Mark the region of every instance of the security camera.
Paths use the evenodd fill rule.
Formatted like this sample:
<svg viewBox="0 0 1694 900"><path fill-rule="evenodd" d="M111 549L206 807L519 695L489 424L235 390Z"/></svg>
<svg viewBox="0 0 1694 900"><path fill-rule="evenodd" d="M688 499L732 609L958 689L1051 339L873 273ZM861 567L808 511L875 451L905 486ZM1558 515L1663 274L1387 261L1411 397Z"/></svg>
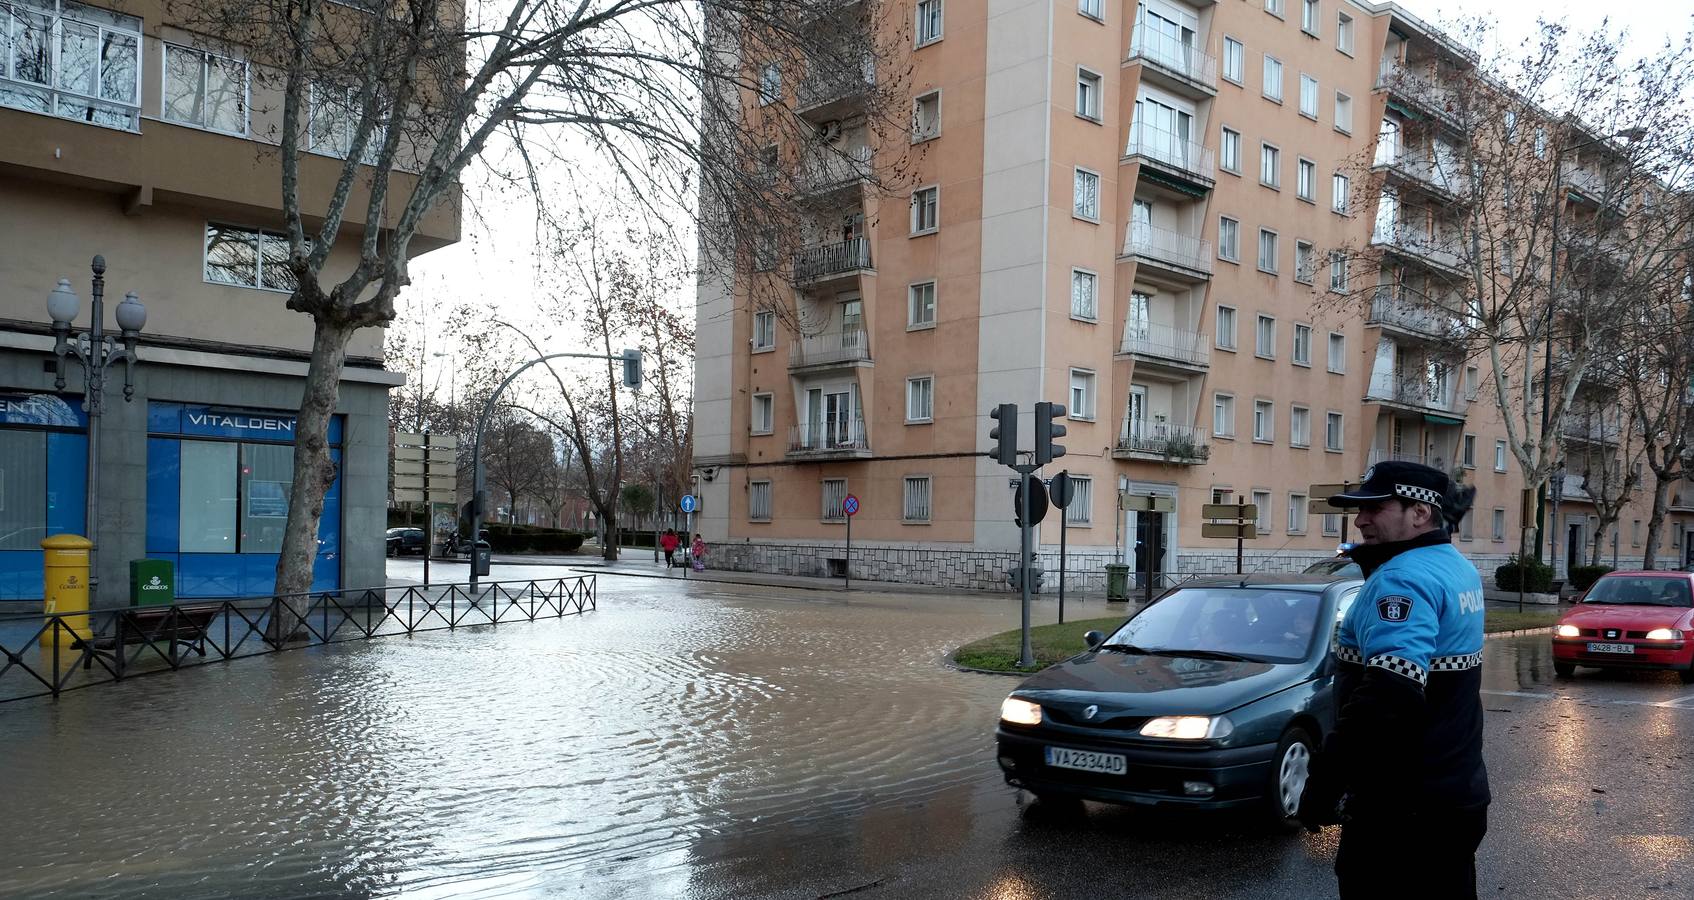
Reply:
<svg viewBox="0 0 1694 900"><path fill-rule="evenodd" d="M711 482L715 479L716 472L716 468L705 468L701 470L701 477L704 482Z"/></svg>

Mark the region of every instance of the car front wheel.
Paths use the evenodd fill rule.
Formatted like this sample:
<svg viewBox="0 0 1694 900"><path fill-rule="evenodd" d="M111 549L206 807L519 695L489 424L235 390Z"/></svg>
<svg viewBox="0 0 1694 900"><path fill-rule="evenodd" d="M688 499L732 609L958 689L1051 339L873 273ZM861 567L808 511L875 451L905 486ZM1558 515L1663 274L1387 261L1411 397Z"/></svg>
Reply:
<svg viewBox="0 0 1694 900"><path fill-rule="evenodd" d="M1292 727L1285 732L1275 752L1266 799L1265 811L1271 823L1293 828L1293 816L1298 812L1300 800L1305 788L1315 745L1314 739L1302 728Z"/></svg>
<svg viewBox="0 0 1694 900"><path fill-rule="evenodd" d="M1574 676L1576 667L1574 663L1564 662L1554 662L1553 667L1556 676L1568 678Z"/></svg>
<svg viewBox="0 0 1694 900"><path fill-rule="evenodd" d="M1678 671L1678 673L1683 684L1694 684L1694 663L1691 663L1690 667Z"/></svg>

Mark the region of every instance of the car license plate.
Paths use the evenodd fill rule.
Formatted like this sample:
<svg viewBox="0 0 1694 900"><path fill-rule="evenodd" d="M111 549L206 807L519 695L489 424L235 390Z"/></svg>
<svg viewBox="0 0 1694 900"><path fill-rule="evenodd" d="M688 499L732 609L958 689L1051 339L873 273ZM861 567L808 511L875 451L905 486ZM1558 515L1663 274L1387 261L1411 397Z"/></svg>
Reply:
<svg viewBox="0 0 1694 900"><path fill-rule="evenodd" d="M1586 649L1592 653L1608 653L1633 654L1635 650L1634 645L1625 643L1613 643L1589 642Z"/></svg>
<svg viewBox="0 0 1694 900"><path fill-rule="evenodd" d="M1127 771L1126 757L1122 755L1084 751L1048 746L1045 750L1045 759L1048 766L1084 771L1121 775Z"/></svg>

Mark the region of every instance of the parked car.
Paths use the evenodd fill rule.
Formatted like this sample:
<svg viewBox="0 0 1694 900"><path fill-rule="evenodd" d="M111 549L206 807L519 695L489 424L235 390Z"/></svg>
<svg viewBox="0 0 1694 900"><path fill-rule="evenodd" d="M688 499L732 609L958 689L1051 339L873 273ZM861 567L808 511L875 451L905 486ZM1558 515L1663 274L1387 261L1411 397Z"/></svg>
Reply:
<svg viewBox="0 0 1694 900"><path fill-rule="evenodd" d="M428 551L428 543L425 531L419 528L398 527L387 529L386 543L387 555L393 557L408 554L422 555Z"/></svg>
<svg viewBox="0 0 1694 900"><path fill-rule="evenodd" d="M1336 623L1357 595L1363 581L1311 575L1260 575L1202 579L1186 583L1133 615L1109 636L1090 631L1085 637L1089 650L1027 679L1004 701L997 733L998 759L1007 783L1046 799L1068 797L1136 805L1217 808L1252 807L1274 822L1287 822L1297 809L1313 751L1334 726L1332 639Z"/></svg>
<svg viewBox="0 0 1694 900"><path fill-rule="evenodd" d="M1611 572L1598 579L1571 610L1562 616L1555 627L1552 642L1555 674L1570 677L1578 666L1603 668L1676 669L1684 683L1694 684L1694 574L1672 571Z"/></svg>
<svg viewBox="0 0 1694 900"><path fill-rule="evenodd" d="M1353 578L1363 578L1362 568L1350 558L1345 556L1337 556L1330 559L1320 561L1310 565L1303 570L1304 574L1324 575L1336 577Z"/></svg>

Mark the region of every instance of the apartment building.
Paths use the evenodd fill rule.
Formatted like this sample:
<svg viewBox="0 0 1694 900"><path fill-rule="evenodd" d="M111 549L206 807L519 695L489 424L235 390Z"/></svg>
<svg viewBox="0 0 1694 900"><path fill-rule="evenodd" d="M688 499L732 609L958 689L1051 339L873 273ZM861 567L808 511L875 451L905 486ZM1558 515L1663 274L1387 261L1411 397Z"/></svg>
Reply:
<svg viewBox="0 0 1694 900"><path fill-rule="evenodd" d="M1487 572L1517 548L1523 481L1492 400L1478 398L1491 373L1453 353L1447 334L1469 310L1449 283L1460 265L1441 240L1462 197L1454 149L1467 138L1447 120L1438 72L1466 55L1396 4L1312 0L1232 2L1057 0L981 4L920 0L903 5L913 47L884 77L905 77L912 103L912 133L880 146L857 122L852 86L808 92L804 73L767 78L773 92L796 84L791 101L845 157L875 162L923 146L910 196L887 196L852 178L819 178L833 214L792 262L794 316L753 303L742 281L703 281L699 290L696 459L703 531L719 566L803 574L838 574L845 564L846 495L860 500L852 531L854 577L999 588L1016 555L1009 470L983 457L995 404L1019 403L1026 449L1036 400L1065 403L1068 454L1043 472L1068 471L1078 485L1070 508L1052 511L1039 530L1045 569L1056 569L1062 517L1070 571L1097 575L1109 560L1169 573L1234 571L1234 543L1202 537L1200 506L1242 500L1256 505L1258 536L1244 553L1249 570L1289 570L1331 554L1346 532L1341 516L1308 514L1310 485L1356 480L1375 461L1412 458L1459 474L1480 492L1457 546ZM1582 561L1592 525L1581 485L1571 486L1551 534ZM1682 560L1694 520L1679 508L1661 553ZM1162 497L1160 513L1120 509L1122 495ZM1620 563L1642 554L1638 542L1621 547Z"/></svg>
<svg viewBox="0 0 1694 900"><path fill-rule="evenodd" d="M271 593L291 479L293 430L313 333L309 318L284 308L292 278L284 264L278 154L282 95L239 50L176 26L164 2L139 0L114 9L60 0L11 0L0 8L0 343L0 601L42 597L42 537L63 532L89 534L98 543L99 604L127 603L127 562L146 556L175 562L179 597L262 596ZM383 584L388 391L404 379L381 365L382 331L368 328L354 335L330 439L342 470L326 498L314 590ZM87 429L81 369L67 361L65 391L55 391L47 297L62 278L81 300L75 328L88 328L92 257L105 257L107 332L116 335L114 307L130 291L147 307L131 401L124 401L122 367L108 370L99 464L100 522L85 522ZM322 210L345 156L348 122L315 91L302 177L302 207ZM458 240L457 202L436 209L411 247L419 254ZM351 270L354 240L337 247L327 274ZM362 202L348 204L351 234L365 230Z"/></svg>

